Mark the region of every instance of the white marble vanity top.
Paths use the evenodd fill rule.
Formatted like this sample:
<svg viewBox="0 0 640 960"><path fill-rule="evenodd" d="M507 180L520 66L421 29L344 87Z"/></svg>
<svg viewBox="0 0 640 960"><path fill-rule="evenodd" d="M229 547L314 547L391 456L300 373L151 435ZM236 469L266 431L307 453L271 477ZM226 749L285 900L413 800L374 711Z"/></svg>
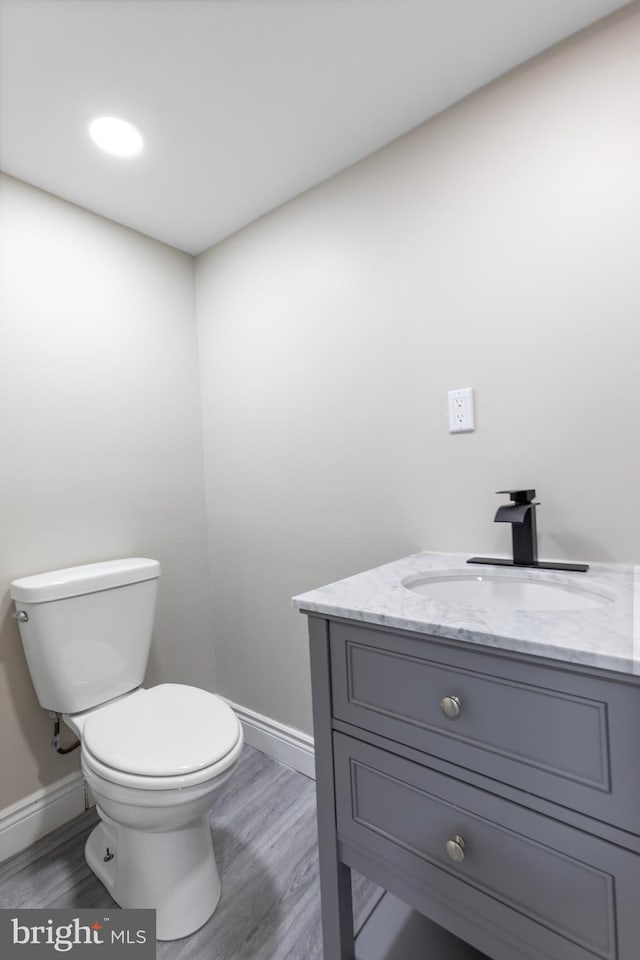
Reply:
<svg viewBox="0 0 640 960"><path fill-rule="evenodd" d="M480 645L631 674L640 674L640 626L634 628L634 601L640 604L640 568L632 565L593 563L585 574L466 564L469 554L444 554L425 552L407 557L296 596L292 602L300 610L439 636ZM525 578L576 587L599 595L604 602L587 610L542 612L498 609L489 610L429 599L403 585L403 581L421 574L440 576L463 574L469 576L496 575L506 578Z"/></svg>

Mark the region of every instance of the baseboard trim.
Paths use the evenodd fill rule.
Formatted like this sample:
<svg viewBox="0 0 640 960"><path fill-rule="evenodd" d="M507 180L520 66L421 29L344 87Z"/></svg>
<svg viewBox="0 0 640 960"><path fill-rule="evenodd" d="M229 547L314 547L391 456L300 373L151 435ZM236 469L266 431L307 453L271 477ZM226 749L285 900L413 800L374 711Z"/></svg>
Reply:
<svg viewBox="0 0 640 960"><path fill-rule="evenodd" d="M10 806L0 811L0 862L21 851L43 836L85 811L85 789L82 775L79 771L73 773L51 785L35 792Z"/></svg>
<svg viewBox="0 0 640 960"><path fill-rule="evenodd" d="M242 722L246 743L315 780L314 742L312 736L244 707L224 698Z"/></svg>

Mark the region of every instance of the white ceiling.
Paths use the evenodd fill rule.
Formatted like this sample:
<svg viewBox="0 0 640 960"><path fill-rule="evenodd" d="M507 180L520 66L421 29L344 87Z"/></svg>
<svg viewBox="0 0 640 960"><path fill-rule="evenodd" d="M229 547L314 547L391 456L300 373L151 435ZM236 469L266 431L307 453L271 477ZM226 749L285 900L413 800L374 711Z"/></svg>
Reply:
<svg viewBox="0 0 640 960"><path fill-rule="evenodd" d="M198 253L278 205L355 162L516 65L626 3L615 0L0 0L0 167L8 173L190 253ZM89 119L102 114L126 117L141 128L147 147L139 158L115 159L99 153L85 134Z"/></svg>

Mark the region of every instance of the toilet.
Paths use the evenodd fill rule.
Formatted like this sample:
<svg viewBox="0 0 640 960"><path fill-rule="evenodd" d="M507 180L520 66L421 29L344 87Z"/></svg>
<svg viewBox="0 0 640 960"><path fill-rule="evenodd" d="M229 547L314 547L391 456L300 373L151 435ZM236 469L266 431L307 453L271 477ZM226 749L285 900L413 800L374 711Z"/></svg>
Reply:
<svg viewBox="0 0 640 960"><path fill-rule="evenodd" d="M153 559L132 558L84 565L17 579L10 588L33 685L42 708L59 714L81 741L81 769L95 799L100 821L86 842L85 855L89 866L121 907L156 908L157 939L172 940L187 936L204 924L214 911L221 893L208 818L217 788L230 776L243 746L242 727L233 711L220 697L199 688L177 683L165 683L145 689L141 686L149 655L160 565Z"/></svg>

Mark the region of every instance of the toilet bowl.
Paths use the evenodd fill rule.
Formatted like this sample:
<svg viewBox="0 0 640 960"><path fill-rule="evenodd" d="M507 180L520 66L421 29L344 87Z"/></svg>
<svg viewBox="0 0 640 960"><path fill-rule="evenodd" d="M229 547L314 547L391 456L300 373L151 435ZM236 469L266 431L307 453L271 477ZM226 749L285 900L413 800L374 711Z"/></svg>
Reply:
<svg viewBox="0 0 640 960"><path fill-rule="evenodd" d="M148 658L159 564L142 557L71 568L14 580L11 587L24 648L36 693L43 708L61 715L80 740L82 772L95 799L100 821L86 842L86 862L121 907L155 908L157 939L170 940L185 937L203 925L215 910L221 891L208 817L217 789L226 781L238 760L243 744L242 726L230 707L219 696L195 687L170 682L146 689L140 686Z"/></svg>
<svg viewBox="0 0 640 960"><path fill-rule="evenodd" d="M102 822L94 829L85 846L86 861L121 907L155 907L157 939L168 940L184 937L200 927L213 914L221 892L208 818L216 790L226 781L239 757L243 743L242 728L234 713L221 698L200 689L178 684L164 684L148 689L141 688L100 707L63 718L80 738L82 772L93 795Z"/></svg>

